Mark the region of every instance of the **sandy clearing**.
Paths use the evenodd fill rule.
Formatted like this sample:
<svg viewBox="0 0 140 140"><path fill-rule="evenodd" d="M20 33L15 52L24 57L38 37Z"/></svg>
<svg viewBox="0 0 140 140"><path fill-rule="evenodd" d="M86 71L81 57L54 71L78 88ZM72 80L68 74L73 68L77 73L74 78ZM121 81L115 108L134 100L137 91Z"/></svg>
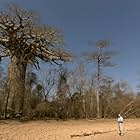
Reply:
<svg viewBox="0 0 140 140"><path fill-rule="evenodd" d="M118 133L118 129L117 124L115 119L113 120L79 120L59 121L34 121L23 123L15 121L0 121L0 140L140 140L140 119L133 119L125 120L125 135L123 136L119 136ZM89 136L85 136L83 135L87 135L90 134ZM73 136L75 137L70 137Z"/></svg>

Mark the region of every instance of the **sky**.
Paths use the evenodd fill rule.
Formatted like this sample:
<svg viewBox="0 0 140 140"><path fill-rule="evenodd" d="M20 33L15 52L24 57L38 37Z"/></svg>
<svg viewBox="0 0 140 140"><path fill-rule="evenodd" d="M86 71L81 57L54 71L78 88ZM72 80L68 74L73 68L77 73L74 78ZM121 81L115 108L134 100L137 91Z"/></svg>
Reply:
<svg viewBox="0 0 140 140"><path fill-rule="evenodd" d="M0 0L0 8L2 9L5 5L6 2L13 2L19 4L21 7L37 11L40 15L43 23L51 25L62 29L66 42L68 47L74 54L79 55L83 52L88 52L86 51L92 50L88 42L95 42L99 40L103 40L106 39L111 41L112 43L110 47L111 50L118 52L118 55L113 57L113 62L117 64L117 66L113 68L107 70L107 74L111 76L116 80L123 80L127 81L132 87L134 91L136 91L136 87L140 82L140 62L139 64L140 58L140 0Z"/></svg>

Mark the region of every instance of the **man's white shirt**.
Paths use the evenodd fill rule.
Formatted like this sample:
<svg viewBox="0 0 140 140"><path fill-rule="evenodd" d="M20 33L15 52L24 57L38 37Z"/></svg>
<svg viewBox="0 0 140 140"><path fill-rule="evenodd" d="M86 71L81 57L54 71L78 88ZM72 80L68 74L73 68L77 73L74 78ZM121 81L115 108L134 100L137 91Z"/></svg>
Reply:
<svg viewBox="0 0 140 140"><path fill-rule="evenodd" d="M118 123L123 123L123 117L120 116L118 119Z"/></svg>

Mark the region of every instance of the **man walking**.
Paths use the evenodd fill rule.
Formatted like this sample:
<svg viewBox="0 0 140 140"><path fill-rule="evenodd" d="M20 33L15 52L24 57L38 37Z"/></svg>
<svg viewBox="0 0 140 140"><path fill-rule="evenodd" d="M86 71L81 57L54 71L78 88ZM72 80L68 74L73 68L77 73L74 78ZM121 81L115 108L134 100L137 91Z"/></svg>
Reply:
<svg viewBox="0 0 140 140"><path fill-rule="evenodd" d="M119 113L118 117L117 122L118 120L119 131L119 135L122 136L124 135L124 128L123 123L124 119L123 118Z"/></svg>

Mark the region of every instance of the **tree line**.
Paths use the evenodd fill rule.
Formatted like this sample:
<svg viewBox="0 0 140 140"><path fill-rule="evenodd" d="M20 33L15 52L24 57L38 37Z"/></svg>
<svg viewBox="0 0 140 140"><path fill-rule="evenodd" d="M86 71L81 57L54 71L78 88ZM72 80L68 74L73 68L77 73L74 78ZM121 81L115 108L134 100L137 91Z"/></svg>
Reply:
<svg viewBox="0 0 140 140"><path fill-rule="evenodd" d="M107 50L110 45L110 42L106 40L100 40L96 42L94 51L85 53L83 58L85 63L81 62L76 65L78 66L70 70L63 62L74 61L73 55L65 49L65 43L61 31L54 27L40 23L39 18L37 14L18 7L10 4L6 11L0 11L0 59L2 62L4 57L6 57L10 60L7 73L5 73L1 65L0 70L0 118L26 118L30 119L39 118L55 118L59 119L74 118L110 118L115 117L121 112L126 117L130 116L139 117L140 113L139 111L140 103L139 104L140 96L133 93L125 81L116 82L110 77L105 75L105 67L114 67L114 65L111 61L114 52ZM39 70L41 61L47 63L48 68L46 69L42 79L34 72L34 68ZM93 63L92 72L87 71L87 65L91 62ZM57 65L56 68L53 64Z"/></svg>

